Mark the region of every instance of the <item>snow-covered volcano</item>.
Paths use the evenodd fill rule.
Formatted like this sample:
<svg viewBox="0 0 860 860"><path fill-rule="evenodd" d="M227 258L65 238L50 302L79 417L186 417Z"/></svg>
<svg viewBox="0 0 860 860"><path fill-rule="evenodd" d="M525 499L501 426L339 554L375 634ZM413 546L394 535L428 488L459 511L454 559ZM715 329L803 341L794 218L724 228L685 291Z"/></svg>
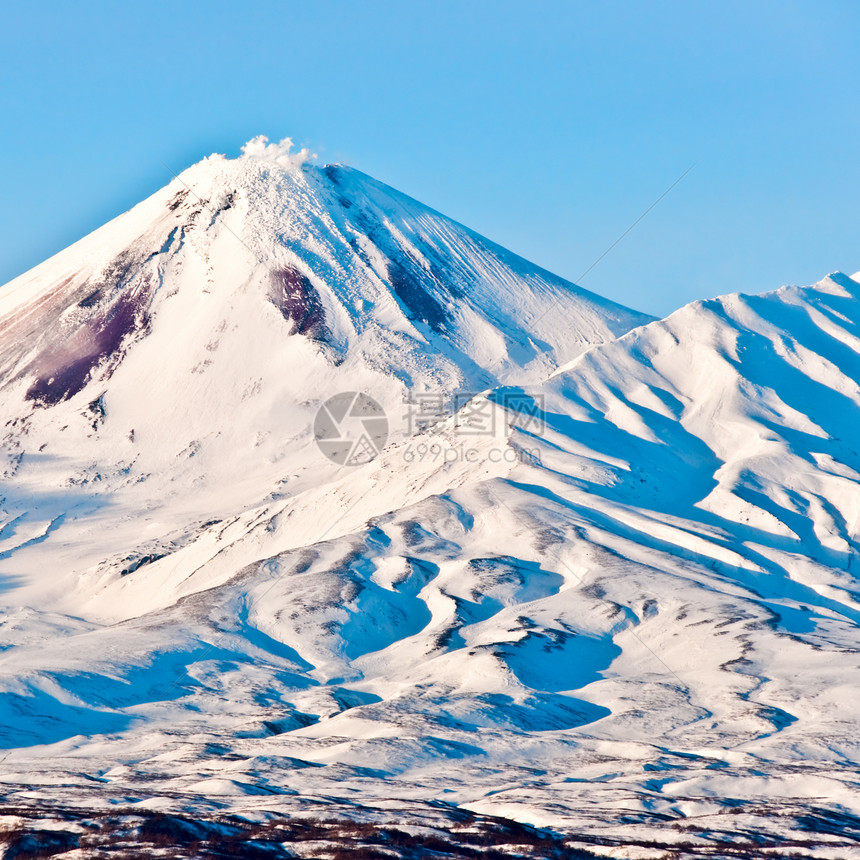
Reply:
<svg viewBox="0 0 860 860"><path fill-rule="evenodd" d="M35 496L24 490L31 515L37 497L47 524L59 517L82 487L98 484L100 491L135 496L129 515L176 497L184 514L166 513L170 528L226 516L283 489L284 482L319 484L329 465L312 443L313 414L326 397L348 390L369 392L386 409L393 439L412 432L405 403L415 392L431 392L447 406L454 392L477 392L501 384L535 382L592 345L609 340L650 318L597 297L519 258L455 222L353 169L335 165L317 168L282 146L254 141L237 160L214 155L188 169L165 188L78 243L0 290L0 428L4 427L0 474L39 489Z"/></svg>
<svg viewBox="0 0 860 860"><path fill-rule="evenodd" d="M458 807L557 827L583 846L627 857L738 856L848 857L858 844L858 527L860 488L860 282L836 273L813 287L698 302L656 322L581 291L354 170L315 167L258 143L241 159L209 158L127 214L0 291L4 479L1 530L0 777L9 803L330 816L396 816L421 804L441 822ZM481 392L455 414L419 431L396 425L380 457L353 468L332 463L312 444L313 415L322 400L341 391L368 391L394 419L408 396L436 394L451 407L457 390ZM475 413L493 419L473 434Z"/></svg>

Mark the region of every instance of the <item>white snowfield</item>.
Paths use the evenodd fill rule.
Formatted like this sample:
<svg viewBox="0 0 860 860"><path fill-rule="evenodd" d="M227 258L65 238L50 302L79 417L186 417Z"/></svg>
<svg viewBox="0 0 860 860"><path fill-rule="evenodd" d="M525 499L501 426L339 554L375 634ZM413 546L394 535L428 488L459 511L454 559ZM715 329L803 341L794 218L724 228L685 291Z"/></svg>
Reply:
<svg viewBox="0 0 860 860"><path fill-rule="evenodd" d="M0 290L0 782L5 803L354 816L429 800L600 838L612 857L662 857L668 845L760 844L763 856L860 857L860 600L860 280L836 273L812 287L695 302L660 322L615 305L542 270L354 169L286 160L259 144L235 161L212 155L126 214ZM390 417L390 439L378 458L358 466L339 466L322 456L313 439L314 414L324 399L343 391L367 391ZM476 395L458 413L416 432L404 401L435 396L451 412L461 391ZM467 420L475 413L495 419L478 433Z"/></svg>

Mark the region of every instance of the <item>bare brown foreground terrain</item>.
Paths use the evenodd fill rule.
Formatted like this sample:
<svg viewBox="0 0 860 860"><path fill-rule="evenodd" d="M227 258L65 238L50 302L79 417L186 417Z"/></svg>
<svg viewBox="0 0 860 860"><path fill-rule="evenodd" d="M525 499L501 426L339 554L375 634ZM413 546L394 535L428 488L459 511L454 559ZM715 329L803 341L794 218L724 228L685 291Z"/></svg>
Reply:
<svg viewBox="0 0 860 860"><path fill-rule="evenodd" d="M860 840L860 821L833 820L831 815L809 817L810 838L775 840L747 832L714 834L714 839L698 835L686 840L676 830L670 842L565 833L535 827L499 817L476 815L438 803L400 813L362 810L364 820L274 817L258 823L239 816L196 817L134 809L101 810L0 807L0 856L5 860L34 860L40 858L110 858L114 860L138 860L144 858L278 860L282 858L310 858L372 860L435 858L480 858L484 860L505 860L509 858L539 858L543 860L587 860L598 857L651 858L724 858L811 857L827 845L825 834L855 832Z"/></svg>

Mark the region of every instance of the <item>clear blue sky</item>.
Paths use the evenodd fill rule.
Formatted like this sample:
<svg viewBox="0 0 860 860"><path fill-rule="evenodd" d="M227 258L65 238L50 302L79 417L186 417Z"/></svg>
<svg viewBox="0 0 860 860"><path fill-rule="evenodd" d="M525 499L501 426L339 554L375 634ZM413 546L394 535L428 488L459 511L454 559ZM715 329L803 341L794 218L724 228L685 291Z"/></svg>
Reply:
<svg viewBox="0 0 860 860"><path fill-rule="evenodd" d="M860 4L843 0L732 2L575 2L304 0L300 2L3 3L0 33L0 179L0 283L5 283L170 181L164 163L177 171L213 151L234 155L252 135L291 136L331 161L343 161L372 174L567 278L575 279L693 162L695 169L581 282L584 286L642 310L663 315L693 298L814 281L833 269L860 270Z"/></svg>

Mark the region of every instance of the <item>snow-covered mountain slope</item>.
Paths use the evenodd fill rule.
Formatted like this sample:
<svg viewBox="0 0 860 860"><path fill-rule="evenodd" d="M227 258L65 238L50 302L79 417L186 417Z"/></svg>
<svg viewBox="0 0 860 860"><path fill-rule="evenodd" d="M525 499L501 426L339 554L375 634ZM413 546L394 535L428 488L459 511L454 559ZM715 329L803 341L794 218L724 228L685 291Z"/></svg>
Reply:
<svg viewBox="0 0 860 860"><path fill-rule="evenodd" d="M205 522L229 518L274 497L320 486L340 468L322 457L313 440L314 413L327 397L348 390L371 392L387 413L392 439L409 436L405 403L413 393L431 392L449 406L454 393L538 380L590 346L610 340L649 318L597 297L529 263L432 210L357 171L336 165L317 168L282 146L255 141L238 160L213 156L185 171L164 189L59 255L0 290L0 461L7 519L15 522L0 551L9 551L62 526L63 542L90 542L94 554L77 556L86 568L129 548L130 536L115 531L116 520L135 518L141 545L151 539L154 552L187 539ZM46 585L40 561L34 570L17 554L15 581ZM90 539L77 533L71 521L109 507L104 518L88 519ZM54 575L47 584L65 591L70 585ZM135 562L117 560L117 571Z"/></svg>
<svg viewBox="0 0 860 860"><path fill-rule="evenodd" d="M147 308L146 324L101 361L84 389L54 403L38 396L58 379L35 371L52 341L5 339L8 461L0 551L4 590L0 662L1 779L7 802L367 818L426 804L442 820L452 805L563 829L610 856L857 856L860 836L857 571L860 455L854 444L860 400L860 282L837 274L810 288L700 302L590 349L565 363L564 326L549 297L556 288L603 322L592 338L606 340L622 315L492 248L493 266L475 251L484 241L351 171L290 170L276 174L317 201L353 188L335 223L305 236L293 261L324 301L326 329L284 322L265 293L245 275L245 300L226 301L232 272L247 270L249 238L213 255L210 299L233 311L203 374L188 373L210 331L203 291L165 277ZM392 298L393 321L377 318L391 282L380 275L367 311L350 315L345 284L365 271L357 296L375 284L358 253L332 277L315 275L307 248L363 223L377 207L402 236L417 222L411 243L426 261L447 246L471 289L495 291L461 304L475 314L404 336L402 352L376 347L409 317ZM337 389L367 390L390 410L404 387L485 385L490 373L494 389L416 436L396 433L377 460L349 468L312 457L312 406ZM482 354L457 326L529 342L510 329L529 289L546 300L531 338L555 347L548 364L526 356L463 362ZM5 318L20 326L50 300L21 282ZM366 225L360 232L384 256L388 240ZM242 397L250 367L263 378L258 393ZM247 443L253 420L272 432L257 445ZM271 172L271 164L242 161L240 170ZM461 230L459 244L439 239L441 229ZM206 171L239 167L216 160Z"/></svg>

